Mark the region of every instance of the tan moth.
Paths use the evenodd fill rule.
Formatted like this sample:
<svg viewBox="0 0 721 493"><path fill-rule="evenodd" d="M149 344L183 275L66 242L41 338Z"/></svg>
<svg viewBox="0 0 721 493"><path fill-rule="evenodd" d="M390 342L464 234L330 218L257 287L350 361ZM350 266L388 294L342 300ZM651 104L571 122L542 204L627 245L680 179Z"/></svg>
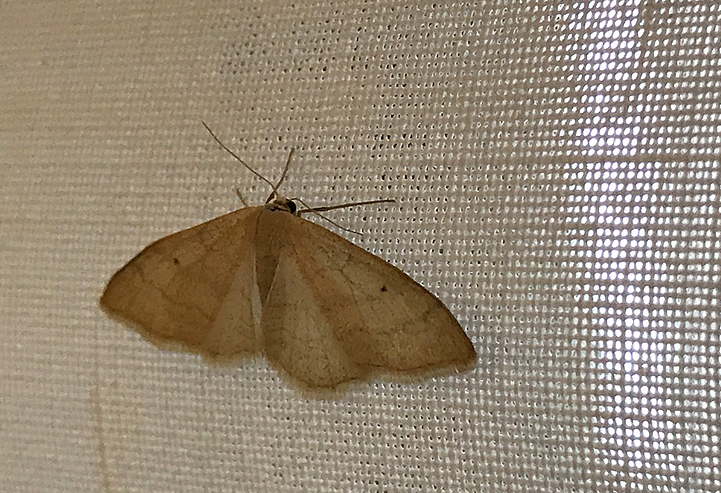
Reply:
<svg viewBox="0 0 721 493"><path fill-rule="evenodd" d="M332 209L390 201L384 200L298 210L295 201L282 196L278 190L287 172L290 156L279 182L273 185L226 147L206 125L213 138L253 173L273 188L265 205L243 208L153 242L118 271L109 281L99 304L107 313L131 325L157 346L179 348L200 354L211 360L225 360L254 353L264 353L271 363L312 388L330 388L380 370L405 373L449 367L468 366L477 357L469 338L442 302L400 270L323 227L302 218L304 213L318 213Z"/></svg>

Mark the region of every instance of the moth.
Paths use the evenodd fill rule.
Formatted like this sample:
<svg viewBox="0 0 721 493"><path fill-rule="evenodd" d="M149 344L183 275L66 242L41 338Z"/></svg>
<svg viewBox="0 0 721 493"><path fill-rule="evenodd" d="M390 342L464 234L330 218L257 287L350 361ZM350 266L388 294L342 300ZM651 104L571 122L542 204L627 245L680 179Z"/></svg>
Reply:
<svg viewBox="0 0 721 493"><path fill-rule="evenodd" d="M169 235L149 245L110 278L99 304L111 316L125 322L161 348L175 348L201 354L208 359L226 361L244 355L263 353L274 366L311 388L328 388L381 371L404 373L470 365L477 355L469 338L443 303L402 271L325 228L303 218L303 214L322 212L343 207L389 202L381 200L299 210L300 199L289 199L278 192L291 162L292 150L280 179L274 184L259 174L219 140L207 125L203 123L217 143L273 189L264 205L242 208L191 228Z"/></svg>

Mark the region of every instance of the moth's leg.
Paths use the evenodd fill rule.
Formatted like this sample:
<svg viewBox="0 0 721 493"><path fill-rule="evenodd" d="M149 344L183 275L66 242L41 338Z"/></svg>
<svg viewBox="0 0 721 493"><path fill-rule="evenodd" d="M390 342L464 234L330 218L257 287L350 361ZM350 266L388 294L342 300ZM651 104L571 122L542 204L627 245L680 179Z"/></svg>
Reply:
<svg viewBox="0 0 721 493"><path fill-rule="evenodd" d="M247 203L242 194L240 191L239 187L237 187L236 186L235 191L240 200L243 204L245 207L249 207L248 203Z"/></svg>

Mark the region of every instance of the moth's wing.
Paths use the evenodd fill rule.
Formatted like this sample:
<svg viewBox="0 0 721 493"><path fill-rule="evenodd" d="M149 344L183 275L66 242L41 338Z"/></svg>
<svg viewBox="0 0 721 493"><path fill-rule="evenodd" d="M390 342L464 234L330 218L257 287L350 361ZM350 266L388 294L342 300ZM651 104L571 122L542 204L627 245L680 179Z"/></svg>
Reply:
<svg viewBox="0 0 721 493"><path fill-rule="evenodd" d="M284 228L287 243L281 253L275 277L264 306L262 327L268 356L294 375L310 385L326 387L361 376L376 367L399 371L419 370L470 364L476 356L473 346L456 320L438 299L398 269L320 226L291 215L285 215L287 224Z"/></svg>
<svg viewBox="0 0 721 493"><path fill-rule="evenodd" d="M315 293L302 266L304 259L296 257L291 249L284 248L279 258L273 281L264 304L261 324L263 333L265 354L272 363L281 367L293 377L312 387L333 387L339 383L359 378L367 371L354 362L346 353L343 347L339 345L335 335L334 320L328 318L319 304Z"/></svg>
<svg viewBox="0 0 721 493"><path fill-rule="evenodd" d="M260 207L250 207L230 213L194 227L163 238L148 246L111 278L101 299L101 306L110 314L132 325L153 342L161 346L177 346L211 357L225 358L257 349L256 328L260 319L260 305L255 279L254 252L255 230Z"/></svg>

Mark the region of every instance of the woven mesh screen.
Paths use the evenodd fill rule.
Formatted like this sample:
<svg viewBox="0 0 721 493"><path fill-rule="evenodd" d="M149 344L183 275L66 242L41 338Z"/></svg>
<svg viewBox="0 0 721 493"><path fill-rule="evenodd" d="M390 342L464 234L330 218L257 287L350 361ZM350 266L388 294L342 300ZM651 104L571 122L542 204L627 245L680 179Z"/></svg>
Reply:
<svg viewBox="0 0 721 493"><path fill-rule="evenodd" d="M153 2L126 0L119 2L3 2L0 9L0 471L3 491L509 491L575 491L712 492L721 490L720 328L721 244L721 8L717 2L667 0L415 2ZM268 188L222 152L202 128L205 119L224 141L268 177L277 177L291 146L298 154L285 190L314 205L392 197L399 205L337 211L332 219L365 235L351 240L396 265L440 297L461 322L480 355L472 371L406 383L387 377L354 384L336 399L305 396L260 358L229 368L213 368L194 355L162 351L101 313L96 303L109 276L152 240L241 206L232 190L237 186L251 203L263 202Z"/></svg>

